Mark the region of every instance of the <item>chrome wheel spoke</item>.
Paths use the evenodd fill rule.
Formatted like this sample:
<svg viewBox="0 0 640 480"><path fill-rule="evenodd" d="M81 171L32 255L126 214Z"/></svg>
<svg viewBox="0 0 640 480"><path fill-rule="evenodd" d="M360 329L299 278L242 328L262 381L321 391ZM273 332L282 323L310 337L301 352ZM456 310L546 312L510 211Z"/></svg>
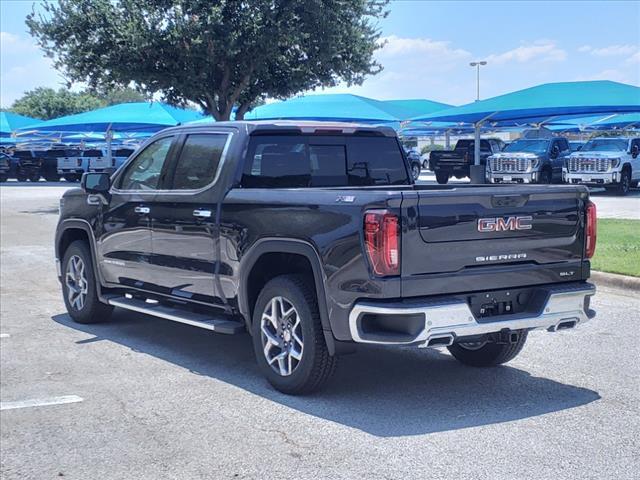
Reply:
<svg viewBox="0 0 640 480"><path fill-rule="evenodd" d="M88 292L88 282L86 276L86 269L83 261L79 256L75 255L68 261L67 270L65 276L65 284L67 288L67 298L70 305L77 310L82 310L85 304L86 297Z"/></svg>
<svg viewBox="0 0 640 480"><path fill-rule="evenodd" d="M260 328L264 355L267 362L275 372L282 376L287 376L293 373L302 359L303 353L303 341L300 316L292 303L284 297L279 296L271 299L262 313Z"/></svg>

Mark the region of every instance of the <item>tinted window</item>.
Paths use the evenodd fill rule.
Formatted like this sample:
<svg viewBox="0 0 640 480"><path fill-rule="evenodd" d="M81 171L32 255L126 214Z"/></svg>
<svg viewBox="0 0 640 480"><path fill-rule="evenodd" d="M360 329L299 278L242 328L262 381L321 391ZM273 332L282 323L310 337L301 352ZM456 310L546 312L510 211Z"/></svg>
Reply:
<svg viewBox="0 0 640 480"><path fill-rule="evenodd" d="M396 139L389 137L353 137L348 139L347 146L348 163L347 170L349 181L348 185L401 185L409 183L406 166Z"/></svg>
<svg viewBox="0 0 640 480"><path fill-rule="evenodd" d="M121 178L120 185L120 189L127 190L153 190L158 188L161 174L163 166L167 158L173 137L165 137L155 141L146 147L132 162L128 164Z"/></svg>
<svg viewBox="0 0 640 480"><path fill-rule="evenodd" d="M84 150L83 155L85 157L101 157L104 155L103 154L102 150L96 149L94 149Z"/></svg>
<svg viewBox="0 0 640 480"><path fill-rule="evenodd" d="M212 183L216 175L222 154L228 138L226 134L194 134L188 136L182 148L175 170L173 180L173 189L197 189L202 188Z"/></svg>
<svg viewBox="0 0 640 480"><path fill-rule="evenodd" d="M405 184L409 183L405 163L396 139L385 137L354 137L256 136L251 139L242 179L243 186L253 188L278 187L285 188Z"/></svg>

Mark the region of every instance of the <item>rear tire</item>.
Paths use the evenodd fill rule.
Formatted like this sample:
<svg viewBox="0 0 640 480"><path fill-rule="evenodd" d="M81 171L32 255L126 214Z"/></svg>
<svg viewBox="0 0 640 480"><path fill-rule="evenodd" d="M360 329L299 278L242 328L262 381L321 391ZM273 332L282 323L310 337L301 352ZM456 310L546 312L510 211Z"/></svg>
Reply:
<svg viewBox="0 0 640 480"><path fill-rule="evenodd" d="M506 363L516 357L521 351L526 343L527 335L527 331L521 331L517 342L508 344L489 343L481 344L463 344L465 343L454 344L448 347L449 352L459 361L466 365L476 367L488 367L495 366Z"/></svg>
<svg viewBox="0 0 640 480"><path fill-rule="evenodd" d="M61 177L56 174L46 174L45 176L45 180L49 182L59 182Z"/></svg>
<svg viewBox="0 0 640 480"><path fill-rule="evenodd" d="M449 179L449 175L447 172L437 171L435 172L436 178L436 180L438 184L447 184Z"/></svg>
<svg viewBox="0 0 640 480"><path fill-rule="evenodd" d="M0 182L6 182L8 180L8 176L3 174L1 175L0 176Z"/></svg>
<svg viewBox="0 0 640 480"><path fill-rule="evenodd" d="M334 372L336 364L336 357L329 355L321 323L315 291L307 280L302 275L283 275L270 280L260 292L254 308L252 328L253 342L258 367L273 387L283 393L293 395L309 394L323 387Z"/></svg>
<svg viewBox="0 0 640 480"><path fill-rule="evenodd" d="M68 182L77 182L80 178L80 176L76 174L66 174L68 175L64 175L64 179Z"/></svg>
<svg viewBox="0 0 640 480"><path fill-rule="evenodd" d="M17 174L16 177L17 181L20 182L26 182L28 177L24 174Z"/></svg>
<svg viewBox="0 0 640 480"><path fill-rule="evenodd" d="M89 247L85 241L77 240L69 245L63 257L62 266L62 288L65 305L70 316L77 323L86 324L99 323L109 319L113 310L111 306L99 301L92 257Z"/></svg>
<svg viewBox="0 0 640 480"><path fill-rule="evenodd" d="M38 173L33 173L35 174L30 174L28 178L30 182L39 182L41 175Z"/></svg>

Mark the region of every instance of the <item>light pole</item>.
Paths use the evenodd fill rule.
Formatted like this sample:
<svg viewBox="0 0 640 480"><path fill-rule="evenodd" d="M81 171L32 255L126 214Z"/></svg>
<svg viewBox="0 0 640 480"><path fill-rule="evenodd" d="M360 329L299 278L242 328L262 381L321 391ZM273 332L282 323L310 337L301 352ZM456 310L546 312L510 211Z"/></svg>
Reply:
<svg viewBox="0 0 640 480"><path fill-rule="evenodd" d="M485 168L480 164L481 138L481 122L477 122L474 126L474 165L470 167L470 178L472 183L485 183ZM480 101L480 67L487 65L487 61L473 61L469 65L476 68L477 80L477 95L476 102Z"/></svg>
<svg viewBox="0 0 640 480"><path fill-rule="evenodd" d="M470 62L469 66L474 67L476 67L477 79L477 96L476 101L480 101L480 67L483 66L487 65L487 61L476 61L474 62Z"/></svg>

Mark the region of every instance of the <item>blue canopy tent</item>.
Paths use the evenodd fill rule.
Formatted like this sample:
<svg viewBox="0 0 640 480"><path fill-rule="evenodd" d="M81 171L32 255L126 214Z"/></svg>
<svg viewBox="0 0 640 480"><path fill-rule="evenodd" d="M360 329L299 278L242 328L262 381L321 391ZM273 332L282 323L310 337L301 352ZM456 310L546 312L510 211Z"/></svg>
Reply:
<svg viewBox="0 0 640 480"><path fill-rule="evenodd" d="M37 119L20 115L10 112L2 111L0 114L0 135L5 136L10 136L13 131L28 125L36 125L43 122Z"/></svg>
<svg viewBox="0 0 640 480"><path fill-rule="evenodd" d="M609 81L588 81L584 82L566 82L545 84L457 107L414 118L415 121L444 121L472 123L475 127L475 160L477 165L479 161L480 135L482 125L488 122L494 126L511 124L525 126L525 124L541 125L563 117L574 117L601 114L640 112L640 87ZM478 167L476 181L481 181L484 174Z"/></svg>
<svg viewBox="0 0 640 480"><path fill-rule="evenodd" d="M259 106L246 114L244 119L251 120L268 120L287 119L356 122L374 124L382 124L407 120L413 116L412 112L398 105L351 94L321 94L297 97L287 100Z"/></svg>
<svg viewBox="0 0 640 480"><path fill-rule="evenodd" d="M381 101L385 104L398 107L411 114L411 118L428 114L452 108L455 106L447 104L426 99L400 99L398 100L387 100ZM409 120L408 117L402 120Z"/></svg>
<svg viewBox="0 0 640 480"><path fill-rule="evenodd" d="M555 131L570 132L600 131L617 130L635 130L640 129L640 113L630 113L626 114L614 114L605 116L601 115L585 117L574 118L556 121L547 125L550 129Z"/></svg>
<svg viewBox="0 0 640 480"><path fill-rule="evenodd" d="M78 114L66 116L21 128L19 134L48 133L56 133L71 132L75 133L92 132L104 132L109 157L111 153L111 142L116 132L153 132L201 118L202 114L196 111L183 109L156 102L137 102L133 103L123 103Z"/></svg>
<svg viewBox="0 0 640 480"><path fill-rule="evenodd" d="M151 132L202 118L202 114L196 111L177 108L158 102L138 102L118 104L78 114L66 116L21 128L21 131L34 130L40 132L105 132L109 130L126 131Z"/></svg>

